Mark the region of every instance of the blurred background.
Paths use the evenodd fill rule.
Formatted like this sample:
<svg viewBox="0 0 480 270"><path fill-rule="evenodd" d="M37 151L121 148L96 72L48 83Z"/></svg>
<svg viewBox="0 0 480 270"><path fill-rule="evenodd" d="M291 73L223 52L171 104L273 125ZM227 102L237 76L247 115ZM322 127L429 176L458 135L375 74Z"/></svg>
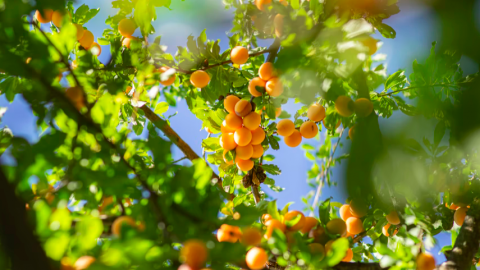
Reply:
<svg viewBox="0 0 480 270"><path fill-rule="evenodd" d="M439 41L441 33L438 19L433 11L419 1L400 1L400 13L385 21L397 31L396 39L385 39L378 33L373 36L384 43L374 57L386 66L389 74L404 68L408 77L411 71L413 59L422 62L428 56L433 41ZM178 46L185 46L189 35L198 36L205 28L209 40L219 39L222 50L228 48L228 37L234 10L226 10L221 0L192 0L180 1L172 1L170 8L157 8L157 19L153 24L156 31L155 35L150 37L152 41L157 36L162 36L162 45L167 46L167 52L175 54ZM305 207L300 198L315 191L306 183L307 172L313 164L305 158L305 153L300 147L290 148L281 141L279 151L268 150L267 154L275 155L275 159L272 163L278 165L282 171L281 175L274 177L276 185L286 189L277 193L262 185L262 190L272 197L278 200L277 204L281 207L289 202L297 202L290 207L301 211ZM35 125L36 119L27 103L18 95L10 105L3 95L0 99L0 107L8 107L0 126L8 126L15 136L21 136L32 142L37 141L40 134ZM171 107L165 115L178 114L171 119L171 126L199 155L202 151L201 142L208 134L201 129L202 123L189 110L184 100L179 100L176 107ZM111 1L84 0L75 2L75 7L86 4L93 8L100 8L99 14L85 25L96 37L100 37L107 26L103 23L109 15L115 15L117 11L111 7ZM408 133L404 125L411 118L397 112L389 119L380 119L380 128L384 134ZM411 125L421 125L424 130L431 130L431 134L410 134L419 141L425 136L432 140L436 122L418 117ZM324 187L320 200L332 197L334 201L345 202L346 196L340 187ZM450 244L450 235L445 234L437 236L438 244L431 251L439 263L445 260L444 255L438 255L439 247ZM341 187L346 163L333 167L333 180ZM476 66L470 59L463 57L460 62L465 74L476 72ZM336 155L341 155L348 152L350 142L345 131L341 142L344 147L337 150ZM291 101L281 108L293 115L302 105ZM102 54L98 59L105 64L110 58L108 46L102 46ZM303 141L318 147L325 139L324 128L319 141L312 139ZM179 149L173 148L175 160L184 156ZM260 46L269 46L273 40L261 40ZM480 5L477 0L477 15L480 10ZM8 158L2 156L2 162L8 162ZM480 27L480 18L476 23ZM42 25L47 30L49 26ZM181 163L188 164L188 160Z"/></svg>

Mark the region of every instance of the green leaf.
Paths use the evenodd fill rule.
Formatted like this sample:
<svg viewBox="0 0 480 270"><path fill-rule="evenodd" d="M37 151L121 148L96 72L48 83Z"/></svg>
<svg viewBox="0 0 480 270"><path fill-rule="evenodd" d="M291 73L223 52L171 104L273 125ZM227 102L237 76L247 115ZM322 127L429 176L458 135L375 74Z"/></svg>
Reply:
<svg viewBox="0 0 480 270"><path fill-rule="evenodd" d="M169 108L169 106L167 102L161 101L163 102L159 102L156 106L154 112L155 114L159 114L161 115L166 112Z"/></svg>
<svg viewBox="0 0 480 270"><path fill-rule="evenodd" d="M276 200L274 200L270 202L267 208L267 211L268 213L273 219L280 220L280 214L277 207Z"/></svg>
<svg viewBox="0 0 480 270"><path fill-rule="evenodd" d="M320 220L323 225L326 225L330 220L330 212L331 208L330 203L330 198L326 200L319 206L319 214Z"/></svg>
<svg viewBox="0 0 480 270"><path fill-rule="evenodd" d="M328 252L326 258L328 266L332 267L341 262L344 257L345 257L346 253L349 248L349 241L345 238L339 238L332 243L331 248Z"/></svg>
<svg viewBox="0 0 480 270"><path fill-rule="evenodd" d="M265 165L261 165L261 166L265 171L266 172L273 175L279 175L281 174L281 170L279 169L277 165L269 164L263 164Z"/></svg>
<svg viewBox="0 0 480 270"><path fill-rule="evenodd" d="M78 247L82 250L89 250L95 247L97 243L97 238L102 234L103 230L103 224L101 220L97 218L90 216L85 216L75 225L75 229L77 234L78 240Z"/></svg>

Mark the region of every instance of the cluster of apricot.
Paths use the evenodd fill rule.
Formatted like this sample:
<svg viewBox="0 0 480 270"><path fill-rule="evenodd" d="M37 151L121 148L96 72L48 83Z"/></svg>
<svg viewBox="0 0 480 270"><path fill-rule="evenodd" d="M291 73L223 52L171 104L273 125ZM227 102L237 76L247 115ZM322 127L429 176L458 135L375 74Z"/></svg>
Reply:
<svg viewBox="0 0 480 270"><path fill-rule="evenodd" d="M454 216L454 220L455 222L458 226L462 226L466 217L466 214L470 207L471 206L469 206L465 204L461 204L461 206L457 205L453 203L449 206L446 202L445 206L450 209L455 210Z"/></svg>
<svg viewBox="0 0 480 270"><path fill-rule="evenodd" d="M259 77L254 78L249 82L248 89L251 95L255 97L259 97L263 94L257 90L257 86L258 87L264 88L267 93L272 97L276 97L280 96L283 92L283 85L277 76L272 63L270 62L266 62L259 67L258 73Z"/></svg>

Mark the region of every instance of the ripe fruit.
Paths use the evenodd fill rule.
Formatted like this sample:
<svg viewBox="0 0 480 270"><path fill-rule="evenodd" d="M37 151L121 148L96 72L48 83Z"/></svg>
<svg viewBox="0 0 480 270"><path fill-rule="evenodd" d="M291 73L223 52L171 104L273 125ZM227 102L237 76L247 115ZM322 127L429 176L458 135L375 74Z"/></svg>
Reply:
<svg viewBox="0 0 480 270"><path fill-rule="evenodd" d="M101 50L102 52L100 45L98 43L94 42L93 42L90 49L92 53L96 55L97 57L101 55Z"/></svg>
<svg viewBox="0 0 480 270"><path fill-rule="evenodd" d="M280 120L277 124L277 131L278 135L284 136L288 136L292 135L295 129L295 125L294 124L291 120L287 119L282 119L284 120Z"/></svg>
<svg viewBox="0 0 480 270"><path fill-rule="evenodd" d="M236 130L241 128L243 124L243 119L236 115L237 114L230 113L225 117L225 121L226 127L232 130Z"/></svg>
<svg viewBox="0 0 480 270"><path fill-rule="evenodd" d="M220 242L229 242L234 243L238 241L242 236L242 234L239 227L226 224L223 224L217 231L217 240Z"/></svg>
<svg viewBox="0 0 480 270"><path fill-rule="evenodd" d="M316 124L314 122L310 121L306 121L301 125L300 130L301 135L305 138L308 139L315 137L318 133L318 128Z"/></svg>
<svg viewBox="0 0 480 270"><path fill-rule="evenodd" d="M249 144L250 144L252 138L252 134L250 130L244 127L241 128L235 131L234 136L235 141L238 146L245 146Z"/></svg>
<svg viewBox="0 0 480 270"><path fill-rule="evenodd" d="M251 157L252 158L259 158L263 155L264 151L263 146L259 144L258 145L254 145L252 146L253 148L253 153Z"/></svg>
<svg viewBox="0 0 480 270"><path fill-rule="evenodd" d="M366 117L372 113L373 109L373 103L369 100L365 98L360 98L355 101L355 113L356 113L358 117Z"/></svg>
<svg viewBox="0 0 480 270"><path fill-rule="evenodd" d="M340 207L339 211L341 219L345 221L350 217L352 217L352 215L350 211L350 205L348 204L344 204L346 205L342 205L342 207Z"/></svg>
<svg viewBox="0 0 480 270"><path fill-rule="evenodd" d="M76 26L77 33L76 31L77 40L80 40L83 36L85 31L83 27L82 26L78 24L74 24L75 28Z"/></svg>
<svg viewBox="0 0 480 270"><path fill-rule="evenodd" d="M420 270L431 270L435 269L436 265L435 259L434 258L431 254L427 253L420 253L417 258L417 269Z"/></svg>
<svg viewBox="0 0 480 270"><path fill-rule="evenodd" d="M456 208L454 215L454 220L457 225L462 226L464 222L466 215L466 213L469 209L466 207L461 207L457 209Z"/></svg>
<svg viewBox="0 0 480 270"><path fill-rule="evenodd" d="M284 232L286 228L284 224L279 221L275 219L271 219L267 221L266 220L265 224L267 227L267 229L264 236L266 239L270 239L274 230L274 229L278 229L283 232Z"/></svg>
<svg viewBox="0 0 480 270"><path fill-rule="evenodd" d="M107 196L109 197L104 197L102 201L102 204L98 207L98 211L101 212L109 205L113 203L113 196Z"/></svg>
<svg viewBox="0 0 480 270"><path fill-rule="evenodd" d="M339 115L343 116L344 117L348 117L352 115L354 111L355 107L355 104L351 98L347 96L340 96L336 99L335 103L335 107Z"/></svg>
<svg viewBox="0 0 480 270"><path fill-rule="evenodd" d="M172 74L168 79L163 81L161 80L160 79L160 83L165 86L169 86L173 84L175 82L176 76L175 74ZM163 66L158 69L158 70L160 73L161 74L171 69L172 68L170 68L166 66Z"/></svg>
<svg viewBox="0 0 480 270"><path fill-rule="evenodd" d="M262 79L258 77L256 77L249 81L248 89L251 95L255 97L259 97L262 96L262 93L257 90L256 87L257 86L265 88L266 86L266 82Z"/></svg>
<svg viewBox="0 0 480 270"><path fill-rule="evenodd" d="M235 150L236 150L236 157L238 157L240 159L246 160L251 158L253 154L253 148L251 144L247 144L246 146L237 146Z"/></svg>
<svg viewBox="0 0 480 270"><path fill-rule="evenodd" d="M347 232L350 234L355 235L360 233L364 231L363 223L361 219L359 218L353 217L351 217L346 220Z"/></svg>
<svg viewBox="0 0 480 270"><path fill-rule="evenodd" d="M231 54L230 55L232 63L239 65L245 64L247 62L249 57L248 50L247 48L240 46L236 46L231 50Z"/></svg>
<svg viewBox="0 0 480 270"><path fill-rule="evenodd" d="M316 218L312 217L305 217L305 223L301 230L300 231L305 234L312 230L313 228L317 226L318 222L318 220Z"/></svg>
<svg viewBox="0 0 480 270"><path fill-rule="evenodd" d="M243 121L243 125L247 128L252 131L258 129L261 122L261 117L258 113L254 112L250 112L247 116L244 117Z"/></svg>
<svg viewBox="0 0 480 270"><path fill-rule="evenodd" d="M131 48L131 42L137 40L138 40L138 38L132 37L128 38L124 38L122 42L122 46L123 46L129 49Z"/></svg>
<svg viewBox="0 0 480 270"><path fill-rule="evenodd" d="M267 81L274 77L274 67L272 63L270 62L265 62L265 63L261 65L259 69L258 74L261 80Z"/></svg>
<svg viewBox="0 0 480 270"><path fill-rule="evenodd" d="M78 270L84 270L90 267L96 260L94 257L90 256L83 256L79 258L78 258L74 265L75 269Z"/></svg>
<svg viewBox="0 0 480 270"><path fill-rule="evenodd" d="M344 262L350 262L353 258L353 253L352 249L349 248L346 253L345 257L341 260Z"/></svg>
<svg viewBox="0 0 480 270"><path fill-rule="evenodd" d="M249 160L244 160L237 158L236 157L235 161L238 169L242 171L248 171L252 170L254 166L254 162L253 161L248 159Z"/></svg>
<svg viewBox="0 0 480 270"><path fill-rule="evenodd" d="M365 46L369 48L369 50L368 54L371 55L375 54L378 49L377 42L379 41L371 37L369 37L365 39L360 42Z"/></svg>
<svg viewBox="0 0 480 270"><path fill-rule="evenodd" d="M260 230L254 227L249 227L243 230L242 240L242 243L247 246L255 246L260 244L262 239L262 234Z"/></svg>
<svg viewBox="0 0 480 270"><path fill-rule="evenodd" d="M236 96L232 95L228 95L224 100L224 107L228 112L233 114L235 111L235 106L238 101L240 101L240 98Z"/></svg>
<svg viewBox="0 0 480 270"><path fill-rule="evenodd" d="M251 144L253 145L257 145L261 144L264 140L266 136L264 131L263 128L259 127L258 128L254 130L251 132L252 134Z"/></svg>
<svg viewBox="0 0 480 270"><path fill-rule="evenodd" d="M461 207L457 205L453 203L452 202L450 206L449 207L447 203L445 203L445 206L450 209L453 210L457 210L457 209Z"/></svg>
<svg viewBox="0 0 480 270"><path fill-rule="evenodd" d="M323 124L325 127L326 128L329 130L332 130L333 127L332 126L327 124L325 121L325 119L321 122L323 122ZM341 120L338 120L337 125L336 123L335 129L336 129L340 126L341 122Z"/></svg>
<svg viewBox="0 0 480 270"><path fill-rule="evenodd" d="M251 113L252 111L252 107L251 103L247 100L241 100L237 102L235 106L235 113L240 117L244 117Z"/></svg>
<svg viewBox="0 0 480 270"><path fill-rule="evenodd" d="M285 6L289 5L288 4L287 0L279 0L279 3Z"/></svg>
<svg viewBox="0 0 480 270"><path fill-rule="evenodd" d="M265 224L266 224L266 222L272 219L271 215L267 214L263 214L261 218L262 223Z"/></svg>
<svg viewBox="0 0 480 270"><path fill-rule="evenodd" d="M349 136L352 141L353 139L353 138L355 135L354 136L355 132L355 124L354 126L350 127L348 132L348 136Z"/></svg>
<svg viewBox="0 0 480 270"><path fill-rule="evenodd" d="M43 9L43 17L40 11L38 9L35 13L35 16L38 22L43 23L49 23L52 19L53 14L53 10L49 9L45 9L44 11Z"/></svg>
<svg viewBox="0 0 480 270"><path fill-rule="evenodd" d="M264 249L256 247L254 247L247 252L246 257L246 262L248 267L252 270L258 270L263 269L265 265L268 260L268 256Z"/></svg>
<svg viewBox="0 0 480 270"><path fill-rule="evenodd" d="M275 111L275 117L278 118L282 111L283 110L279 107L280 108L276 108Z"/></svg>
<svg viewBox="0 0 480 270"><path fill-rule="evenodd" d="M326 229L332 234L338 234L342 236L344 236L346 233L346 229L347 229L345 221L342 220L338 218L330 220L327 224L326 227Z"/></svg>
<svg viewBox="0 0 480 270"><path fill-rule="evenodd" d="M366 204L365 206L364 202L357 200L352 200L350 204L350 213L355 217L360 218L366 215L368 210Z"/></svg>
<svg viewBox="0 0 480 270"><path fill-rule="evenodd" d="M290 147L296 147L300 144L302 140L302 136L300 132L301 131L299 131L295 129L293 133L289 136L284 137L285 144Z"/></svg>
<svg viewBox="0 0 480 270"><path fill-rule="evenodd" d="M54 25L60 28L62 24L64 15L63 14L62 12L58 11L54 11L52 14L52 21Z"/></svg>
<svg viewBox="0 0 480 270"><path fill-rule="evenodd" d="M392 210L394 211L391 211L387 216L386 214L386 218L389 223L393 225L397 225L400 224L400 219L396 211Z"/></svg>
<svg viewBox="0 0 480 270"><path fill-rule="evenodd" d="M226 121L225 119L222 123L221 129L221 133L234 133L235 131L235 129L232 129L227 126L226 125Z"/></svg>
<svg viewBox="0 0 480 270"><path fill-rule="evenodd" d="M325 230L322 226L318 226L317 228L311 231L310 230L309 236L310 238L314 238L314 241L319 243L324 244L329 240L329 238L325 231Z"/></svg>
<svg viewBox="0 0 480 270"><path fill-rule="evenodd" d="M227 151L229 151L234 149L238 146L237 145L234 139L234 134L232 133L224 133L220 138L220 144L223 149Z"/></svg>
<svg viewBox="0 0 480 270"><path fill-rule="evenodd" d="M84 30L84 33L81 39L78 40L81 46L86 49L90 49L94 41L94 35L88 30Z"/></svg>
<svg viewBox="0 0 480 270"><path fill-rule="evenodd" d="M116 219L115 220L112 224L111 230L113 235L120 236L121 234L121 230L123 226L127 225L134 228L136 227L135 221L132 217L128 216L121 216Z"/></svg>
<svg viewBox="0 0 480 270"><path fill-rule="evenodd" d="M206 87L209 83L210 81L210 77L207 72L206 72L202 70L197 70L191 74L190 79L191 84L197 88L202 88Z"/></svg>
<svg viewBox="0 0 480 270"><path fill-rule="evenodd" d="M325 250L324 246L318 243L311 243L310 245L309 243L309 248L310 252L315 259L319 261L323 259L325 255Z"/></svg>
<svg viewBox="0 0 480 270"><path fill-rule="evenodd" d="M256 0L256 5L259 10L264 11L266 10L271 3L272 0Z"/></svg>
<svg viewBox="0 0 480 270"><path fill-rule="evenodd" d="M390 226L391 228L391 224L389 223L382 228L382 232L386 237L390 237L389 231L388 233ZM393 235L393 236L397 234L398 233L398 229L395 229Z"/></svg>
<svg viewBox="0 0 480 270"><path fill-rule="evenodd" d="M123 19L119 22L118 27L118 29L120 33L122 36L130 38L133 34L135 32L136 26L135 22L133 20L129 19Z"/></svg>
<svg viewBox="0 0 480 270"><path fill-rule="evenodd" d="M280 96L283 92L283 85L281 81L280 81L278 77L272 77L266 84L266 92L272 97L276 97Z"/></svg>
<svg viewBox="0 0 480 270"><path fill-rule="evenodd" d="M284 19L284 15L278 14L274 17L275 37L281 37L283 34Z"/></svg>
<svg viewBox="0 0 480 270"><path fill-rule="evenodd" d="M321 105L319 104L314 104L310 106L307 112L307 116L311 121L316 122L322 121L325 118L326 114L325 108Z"/></svg>
<svg viewBox="0 0 480 270"><path fill-rule="evenodd" d="M180 252L180 259L189 266L193 268L198 268L202 266L205 262L208 256L208 252L206 247L204 243L199 240L192 239L185 242L183 247Z"/></svg>
<svg viewBox="0 0 480 270"><path fill-rule="evenodd" d="M293 220L300 216L300 219L292 226L288 226L287 224L287 229L292 231L296 231L302 229L305 224L305 218L304 214L299 211L293 210L294 211L289 211L289 212L285 214L284 219L285 217L285 221Z"/></svg>

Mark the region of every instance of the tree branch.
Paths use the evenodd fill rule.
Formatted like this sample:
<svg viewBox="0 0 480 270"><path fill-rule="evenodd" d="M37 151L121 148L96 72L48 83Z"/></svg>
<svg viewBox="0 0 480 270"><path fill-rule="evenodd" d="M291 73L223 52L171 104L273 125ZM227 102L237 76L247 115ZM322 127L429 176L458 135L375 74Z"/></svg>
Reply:
<svg viewBox="0 0 480 270"><path fill-rule="evenodd" d="M408 87L390 92L386 93L377 93L375 94L379 97L387 96L390 96L397 93L414 89L422 88L435 87L459 87L459 85L457 84L433 84L433 85L415 86ZM462 84L469 83L467 82L466 82Z"/></svg>
<svg viewBox="0 0 480 270"><path fill-rule="evenodd" d="M386 268L382 268L379 263L368 263L352 262L354 263L346 262L340 262L340 263L333 267L333 269L342 270L377 270L388 269Z"/></svg>

